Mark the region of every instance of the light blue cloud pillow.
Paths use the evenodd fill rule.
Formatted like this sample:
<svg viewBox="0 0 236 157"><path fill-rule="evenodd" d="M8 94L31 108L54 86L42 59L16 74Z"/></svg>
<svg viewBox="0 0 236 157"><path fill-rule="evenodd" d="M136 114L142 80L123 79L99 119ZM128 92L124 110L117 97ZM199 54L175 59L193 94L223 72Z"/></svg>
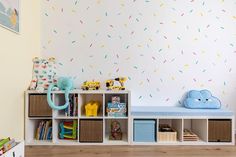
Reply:
<svg viewBox="0 0 236 157"><path fill-rule="evenodd" d="M219 109L221 106L220 100L212 95L210 91L206 90L196 91L198 90L192 90L190 91L189 91L185 100L184 101L184 105L186 108L195 109Z"/></svg>

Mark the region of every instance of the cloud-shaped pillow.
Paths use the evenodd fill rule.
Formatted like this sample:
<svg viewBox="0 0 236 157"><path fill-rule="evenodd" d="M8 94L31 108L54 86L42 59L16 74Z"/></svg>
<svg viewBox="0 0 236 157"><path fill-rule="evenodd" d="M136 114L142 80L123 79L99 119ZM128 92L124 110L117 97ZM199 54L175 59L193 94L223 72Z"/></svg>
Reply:
<svg viewBox="0 0 236 157"><path fill-rule="evenodd" d="M197 109L219 109L221 106L220 100L212 95L210 91L206 90L196 91L198 90L193 90L189 91L187 96L185 100L184 101L184 105L186 108Z"/></svg>

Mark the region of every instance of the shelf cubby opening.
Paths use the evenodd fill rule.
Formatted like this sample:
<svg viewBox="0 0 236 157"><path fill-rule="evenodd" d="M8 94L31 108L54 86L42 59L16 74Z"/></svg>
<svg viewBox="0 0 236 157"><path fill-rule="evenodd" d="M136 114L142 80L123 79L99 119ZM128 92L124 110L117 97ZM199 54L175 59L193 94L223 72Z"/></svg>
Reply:
<svg viewBox="0 0 236 157"><path fill-rule="evenodd" d="M144 118L146 119L134 119L133 122L133 142L141 142L156 143L157 141L156 133L157 131L157 120L155 119L148 119Z"/></svg>
<svg viewBox="0 0 236 157"><path fill-rule="evenodd" d="M206 138L208 137L207 132L207 119L184 119L183 132L183 142L207 142L208 139Z"/></svg>
<svg viewBox="0 0 236 157"><path fill-rule="evenodd" d="M28 130L26 137L28 143L32 143L36 142L39 143L43 143L52 142L52 131L53 133L52 126L52 119L32 119L28 120L28 126L27 124Z"/></svg>
<svg viewBox="0 0 236 157"><path fill-rule="evenodd" d="M85 93L87 94L80 94L79 97L79 104L81 104L80 111L80 117L85 118L94 118L92 117L96 118L103 117L103 94L89 94ZM86 110L85 108L87 104L92 105L98 105L97 116L93 116L95 115L94 112L93 107L92 109L93 111L91 112L87 112L88 113L90 113L86 115Z"/></svg>
<svg viewBox="0 0 236 157"><path fill-rule="evenodd" d="M230 119L209 119L208 122L208 142L232 142L232 120Z"/></svg>
<svg viewBox="0 0 236 157"><path fill-rule="evenodd" d="M128 143L128 119L106 119L105 122L105 143L119 143L121 144Z"/></svg>
<svg viewBox="0 0 236 157"><path fill-rule="evenodd" d="M55 123L54 127L55 129L54 140L55 138L54 142L56 143L65 142L63 143L77 142L78 140L78 120L74 119L73 120L65 119L57 119L56 121L55 119Z"/></svg>
<svg viewBox="0 0 236 157"><path fill-rule="evenodd" d="M83 143L102 143L103 141L103 119L80 119L79 126L79 141Z"/></svg>
<svg viewBox="0 0 236 157"><path fill-rule="evenodd" d="M125 93L108 93L110 94L105 94L105 112L106 110L105 115L107 117L128 117L129 109L130 111L129 107L128 102L129 104L128 99L128 95L127 93L123 94ZM121 102L120 103L120 105L115 105L115 106L111 108L111 107L111 103L115 103L111 101L113 100L111 99L114 99L115 97L115 101ZM112 110L119 110L119 112L117 113L109 113L107 112ZM110 106L110 107L108 107L108 103Z"/></svg>
<svg viewBox="0 0 236 157"><path fill-rule="evenodd" d="M31 93L30 95L29 93L29 98L28 102L29 100L28 116L31 117L52 117L52 110L49 106L47 100L47 95L45 94L35 93Z"/></svg>
<svg viewBox="0 0 236 157"><path fill-rule="evenodd" d="M69 105L66 109L62 110L54 110L54 117L57 118L61 119L65 117L77 117L78 115L78 94L71 93L70 95L69 93ZM55 105L64 105L65 103L65 94L60 93L56 93L55 95L54 93L54 101Z"/></svg>
<svg viewBox="0 0 236 157"><path fill-rule="evenodd" d="M182 119L159 119L159 124L156 126L158 127L157 130L158 130L157 135L157 141L160 142L180 142L184 139L182 139L183 135L183 123Z"/></svg>

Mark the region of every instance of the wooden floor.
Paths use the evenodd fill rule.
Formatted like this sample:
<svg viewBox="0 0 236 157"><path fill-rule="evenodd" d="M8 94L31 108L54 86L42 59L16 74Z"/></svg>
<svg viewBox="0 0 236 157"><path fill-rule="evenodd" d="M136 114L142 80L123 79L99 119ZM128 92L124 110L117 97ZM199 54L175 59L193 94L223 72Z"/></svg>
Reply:
<svg viewBox="0 0 236 157"><path fill-rule="evenodd" d="M32 146L26 146L26 157L236 157L236 146Z"/></svg>

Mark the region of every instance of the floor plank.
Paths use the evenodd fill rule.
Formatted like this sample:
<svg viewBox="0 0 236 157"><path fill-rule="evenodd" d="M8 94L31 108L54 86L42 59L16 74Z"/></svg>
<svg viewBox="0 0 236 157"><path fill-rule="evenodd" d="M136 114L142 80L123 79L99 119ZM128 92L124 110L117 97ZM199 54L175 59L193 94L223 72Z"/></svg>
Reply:
<svg viewBox="0 0 236 157"><path fill-rule="evenodd" d="M236 157L236 146L26 146L26 157L159 157L157 156L164 157L220 157Z"/></svg>

